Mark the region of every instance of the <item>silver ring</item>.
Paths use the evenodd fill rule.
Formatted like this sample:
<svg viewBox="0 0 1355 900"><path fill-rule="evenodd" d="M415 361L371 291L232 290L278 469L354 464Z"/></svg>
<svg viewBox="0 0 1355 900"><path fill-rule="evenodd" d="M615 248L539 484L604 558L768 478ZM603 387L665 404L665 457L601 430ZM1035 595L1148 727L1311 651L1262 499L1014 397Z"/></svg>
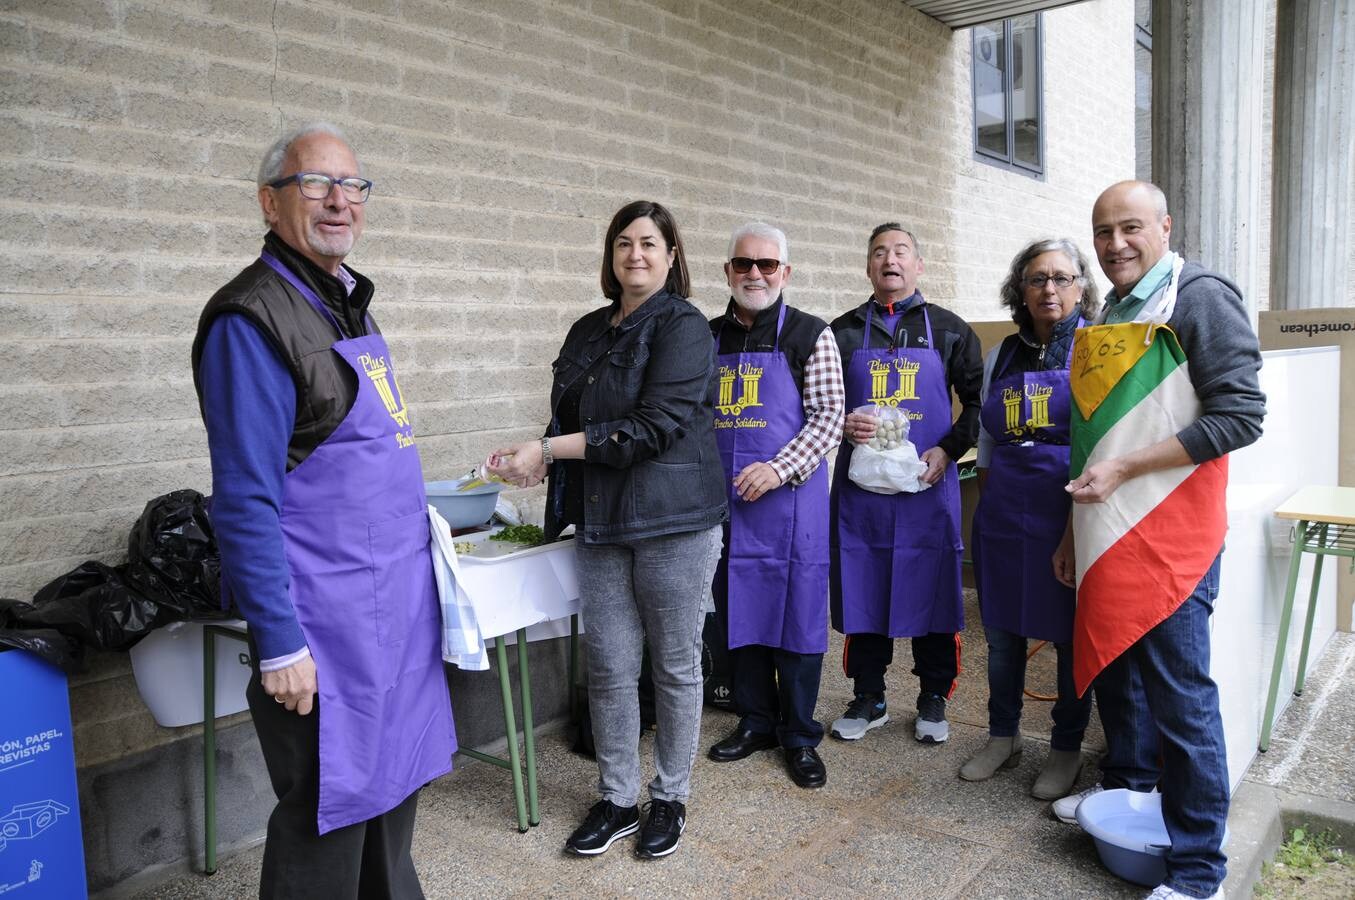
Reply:
<svg viewBox="0 0 1355 900"><path fill-rule="evenodd" d="M280 697L274 697L275 701L280 704L285 704L285 699Z"/></svg>

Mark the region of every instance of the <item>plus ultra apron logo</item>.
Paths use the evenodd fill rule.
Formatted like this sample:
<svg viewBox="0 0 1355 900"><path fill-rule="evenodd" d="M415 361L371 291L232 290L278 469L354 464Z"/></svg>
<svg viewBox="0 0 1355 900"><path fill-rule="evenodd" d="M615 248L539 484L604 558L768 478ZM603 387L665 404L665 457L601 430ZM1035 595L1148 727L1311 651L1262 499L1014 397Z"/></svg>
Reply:
<svg viewBox="0 0 1355 900"><path fill-rule="evenodd" d="M403 402L402 395L394 373L390 368L385 357L362 354L359 358L365 372L372 382L386 409L394 421L398 429L395 435L397 446L401 448L413 446L415 442L409 420L409 413Z"/></svg>
<svg viewBox="0 0 1355 900"><path fill-rule="evenodd" d="M741 417L745 410L763 406L758 397L759 383L764 371L763 367L740 363L737 370L721 364L718 369L718 400L716 407L719 414L715 422L715 428L766 428L766 419ZM738 394L735 400L735 386L738 382Z"/></svg>
<svg viewBox="0 0 1355 900"><path fill-rule="evenodd" d="M896 407L903 401L919 399L917 392L917 374L920 368L919 362L900 357L889 360L873 359L869 361L869 371L871 378L871 385L869 402L875 404ZM909 419L920 419L922 413L915 411L908 411ZM891 391L891 382L896 380L897 384Z"/></svg>
<svg viewBox="0 0 1355 900"><path fill-rule="evenodd" d="M1004 407L1006 432L1014 436L1021 436L1027 433L1051 426L1049 415L1049 400L1054 387L1046 385L1026 385L1023 391L1009 386L1004 388L1002 401ZM1021 416L1024 397L1029 403L1030 416L1023 422Z"/></svg>

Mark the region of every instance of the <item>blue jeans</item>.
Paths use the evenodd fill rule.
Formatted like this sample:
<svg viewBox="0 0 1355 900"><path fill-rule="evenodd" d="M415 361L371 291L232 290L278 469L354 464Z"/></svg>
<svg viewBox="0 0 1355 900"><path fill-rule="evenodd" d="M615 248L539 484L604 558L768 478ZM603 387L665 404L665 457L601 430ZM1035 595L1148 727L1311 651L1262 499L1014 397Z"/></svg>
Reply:
<svg viewBox="0 0 1355 900"><path fill-rule="evenodd" d="M1166 885L1190 897L1212 896L1225 878L1227 857L1220 851L1230 800L1227 763L1217 686L1210 676L1210 618L1218 592L1220 556L1177 611L1160 623L1103 670L1096 680L1096 696L1110 751L1102 764L1103 786L1145 791L1160 784L1165 824L1173 845L1166 855ZM1133 702L1136 694L1146 699L1146 706Z"/></svg>
<svg viewBox="0 0 1355 900"><path fill-rule="evenodd" d="M989 699L988 706L990 735L997 737L1011 737L1018 733L1023 703L1028 639L1022 635L991 627L984 627L989 648L988 665ZM1078 698L1074 687L1071 643L1054 644L1057 656L1057 698L1052 709L1051 749L1075 752L1080 749L1091 711L1091 697Z"/></svg>
<svg viewBox="0 0 1355 900"><path fill-rule="evenodd" d="M702 700L701 635L705 617L701 609L721 551L721 530L719 525L703 530L592 546L575 539L578 578L587 650L588 690L601 797L623 808L636 804L641 789L639 683L644 646L649 648L656 704L655 775L648 788L653 799L685 802L689 797L692 765L698 748Z"/></svg>

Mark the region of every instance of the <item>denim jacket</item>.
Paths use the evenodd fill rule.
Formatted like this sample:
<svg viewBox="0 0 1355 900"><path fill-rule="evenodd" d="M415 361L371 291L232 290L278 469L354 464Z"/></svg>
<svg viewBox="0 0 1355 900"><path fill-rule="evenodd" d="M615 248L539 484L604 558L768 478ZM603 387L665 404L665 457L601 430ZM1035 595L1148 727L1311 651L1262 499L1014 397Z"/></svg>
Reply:
<svg viewBox="0 0 1355 900"><path fill-rule="evenodd" d="M584 522L578 530L586 544L604 544L704 529L726 520L727 512L723 471L713 431L714 349L706 319L688 300L661 289L615 327L609 325L617 303L585 315L572 325L553 367L551 436L562 432L556 415L562 393L578 379L585 379L578 416L585 436L584 462L558 461L551 467L545 531L552 537L561 530L565 479L581 474L584 480Z"/></svg>

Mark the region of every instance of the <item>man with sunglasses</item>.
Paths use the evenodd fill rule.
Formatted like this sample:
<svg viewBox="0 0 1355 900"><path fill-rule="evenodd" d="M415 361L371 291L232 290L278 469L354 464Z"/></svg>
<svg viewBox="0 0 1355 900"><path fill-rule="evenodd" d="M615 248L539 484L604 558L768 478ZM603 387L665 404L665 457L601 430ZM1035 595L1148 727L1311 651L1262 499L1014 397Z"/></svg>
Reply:
<svg viewBox="0 0 1355 900"><path fill-rule="evenodd" d="M786 305L782 291L791 274L786 237L780 229L757 221L734 230L724 271L732 294L726 313L710 321L717 351L716 437L728 482L730 516L713 587L719 621L730 648L734 705L741 718L736 728L707 752L714 762L735 762L761 750L781 746L790 779L801 788L821 788L826 782L826 769L816 749L825 729L814 717L827 638L828 544L828 478L824 458L841 439L844 402L840 362L832 332L823 320Z"/></svg>
<svg viewBox="0 0 1355 900"><path fill-rule="evenodd" d="M284 135L266 152L258 176L258 199L268 230L260 257L215 294L202 312L193 349L194 379L207 432L213 479L212 514L220 551L223 602L234 601L249 625L253 674L246 693L277 803L269 819L260 886L260 897L339 896L423 897L410 854L418 788L449 770L455 739L440 651L437 596L429 550L429 525L418 451L387 346L368 312L373 283L343 263L362 231L371 187L342 133L319 122Z"/></svg>
<svg viewBox="0 0 1355 900"><path fill-rule="evenodd" d="M844 670L854 682L855 697L830 730L836 739L855 740L888 721L884 676L893 656L893 637L911 637L915 675L920 679L914 737L922 743L939 743L949 739L945 708L958 674L963 615L959 494L955 461L970 449L978 435L982 365L979 339L957 315L927 302L917 286L925 266L916 237L894 221L875 227L868 242L867 274L873 287L872 297L832 322L843 365L848 410L869 406L894 408L905 414L910 424L909 437L926 466L924 491L886 495L866 491L847 478L853 448L875 436L878 419L872 414L853 412L846 415L845 438L835 464L831 509L831 609L834 628L845 635ZM952 419L952 395L960 402L960 414Z"/></svg>

